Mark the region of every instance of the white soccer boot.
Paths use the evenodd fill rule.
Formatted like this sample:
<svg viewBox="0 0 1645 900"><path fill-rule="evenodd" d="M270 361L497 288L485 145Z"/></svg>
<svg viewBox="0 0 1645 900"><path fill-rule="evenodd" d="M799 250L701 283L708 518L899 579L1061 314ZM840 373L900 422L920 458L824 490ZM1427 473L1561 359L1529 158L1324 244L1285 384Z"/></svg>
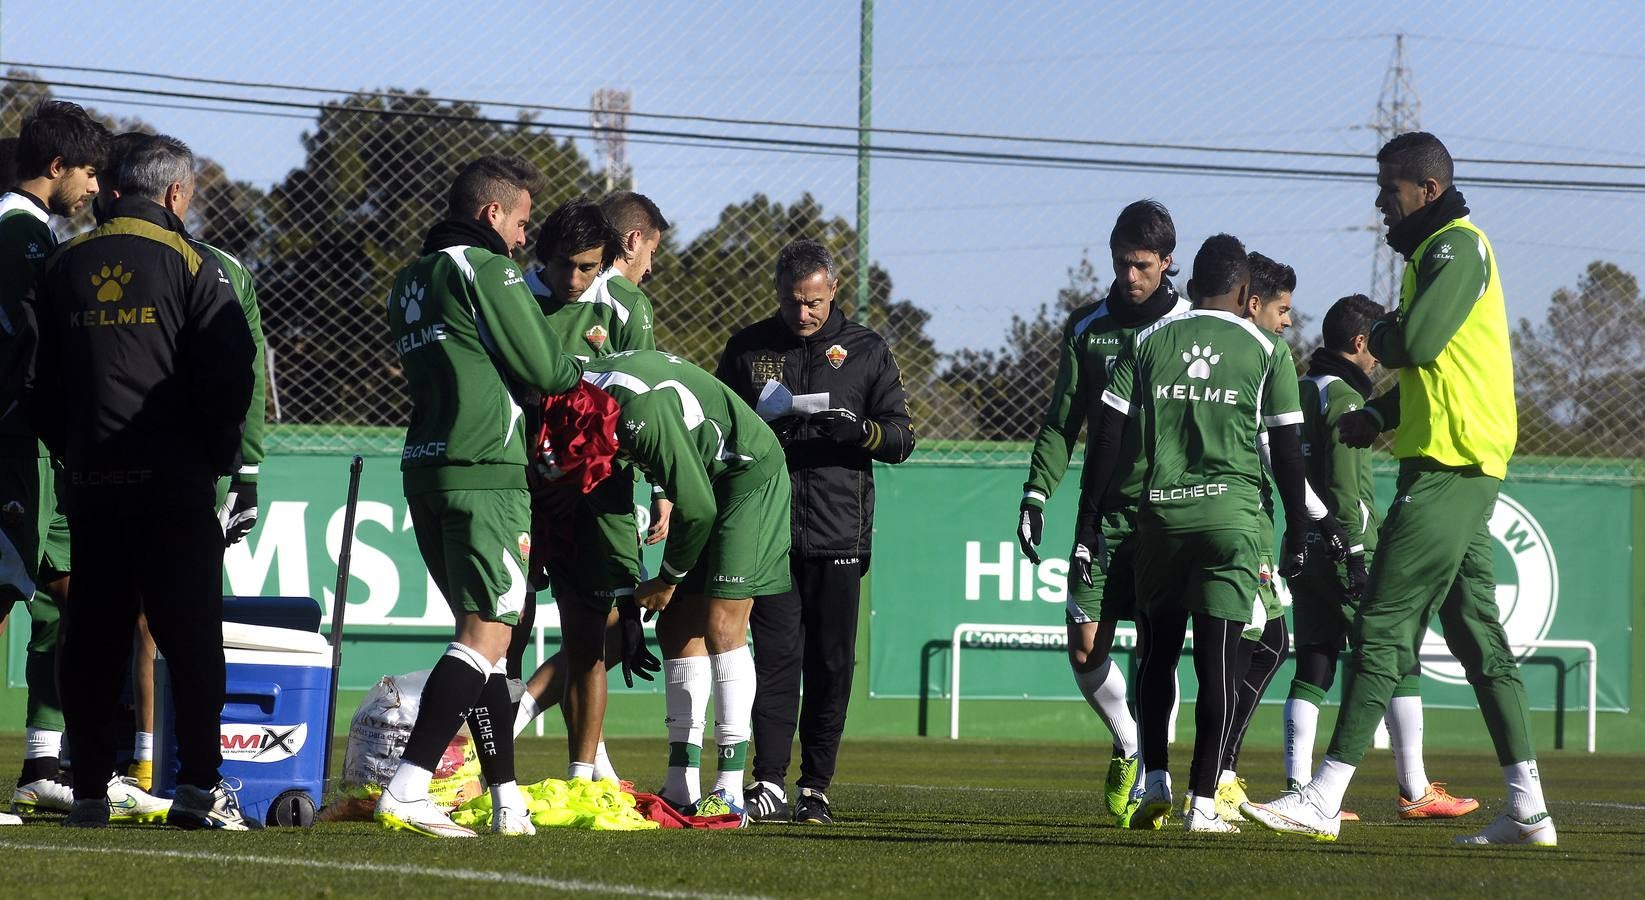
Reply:
<svg viewBox="0 0 1645 900"><path fill-rule="evenodd" d="M187 784L179 784L165 818L166 824L189 830L206 829L232 831L245 831L261 829L263 823L243 817L239 807L235 788L231 788L227 782L220 782L210 790Z"/></svg>
<svg viewBox="0 0 1645 900"><path fill-rule="evenodd" d="M23 824L23 820L18 816L8 813L0 812L0 826L15 825L19 825Z"/></svg>
<svg viewBox="0 0 1645 900"><path fill-rule="evenodd" d="M1189 832L1231 834L1240 833L1240 829L1235 825L1214 814L1208 815L1191 808L1184 817L1185 830Z"/></svg>
<svg viewBox="0 0 1645 900"><path fill-rule="evenodd" d="M1311 783L1296 793L1287 793L1268 803L1244 803L1240 809L1246 817L1275 832L1305 835L1321 841L1335 842L1340 833L1341 815L1325 813L1323 802Z"/></svg>
<svg viewBox="0 0 1645 900"><path fill-rule="evenodd" d="M20 815L35 814L44 812L67 813L72 810L74 803L73 791L69 786L53 778L46 778L15 787L11 800L12 812Z"/></svg>
<svg viewBox="0 0 1645 900"><path fill-rule="evenodd" d="M1475 834L1456 838L1457 844L1470 845L1523 845L1552 847L1557 846L1557 834L1553 820L1546 812L1533 816L1527 821L1519 821L1504 811L1481 831Z"/></svg>
<svg viewBox="0 0 1645 900"><path fill-rule="evenodd" d="M475 832L454 822L438 805L426 797L415 801L401 801L385 789L380 796L374 812L374 819L387 830L407 831L432 837L460 838L475 837Z"/></svg>
<svg viewBox="0 0 1645 900"><path fill-rule="evenodd" d="M1119 820L1120 826L1140 830L1158 830L1162 828L1172 808L1172 795L1170 787L1162 782L1155 782L1147 786L1131 798Z"/></svg>
<svg viewBox="0 0 1645 900"><path fill-rule="evenodd" d="M127 776L117 776L108 783L107 796L110 813L109 822L117 824L134 824L163 823L166 819L173 801L153 796L138 786L137 779Z"/></svg>
<svg viewBox="0 0 1645 900"><path fill-rule="evenodd" d="M529 813L525 808L503 807L494 807L492 818L492 830L494 834L524 836L532 836L537 833Z"/></svg>

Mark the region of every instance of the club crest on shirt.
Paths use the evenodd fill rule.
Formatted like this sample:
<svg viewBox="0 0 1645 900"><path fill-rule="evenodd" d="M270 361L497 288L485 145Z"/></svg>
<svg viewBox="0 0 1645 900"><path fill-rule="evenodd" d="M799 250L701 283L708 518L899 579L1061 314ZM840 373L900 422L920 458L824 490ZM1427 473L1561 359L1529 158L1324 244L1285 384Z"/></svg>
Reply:
<svg viewBox="0 0 1645 900"><path fill-rule="evenodd" d="M1272 585L1273 581L1273 572L1269 563L1265 561L1260 564L1258 573L1259 585L1263 587L1268 587Z"/></svg>
<svg viewBox="0 0 1645 900"><path fill-rule="evenodd" d="M835 344L826 350L825 355L831 365L834 369L838 369L842 366L848 355L847 351L839 344Z"/></svg>
<svg viewBox="0 0 1645 900"><path fill-rule="evenodd" d="M602 349L607 342L608 332L603 326L596 324L586 331L584 336L586 341L596 350Z"/></svg>

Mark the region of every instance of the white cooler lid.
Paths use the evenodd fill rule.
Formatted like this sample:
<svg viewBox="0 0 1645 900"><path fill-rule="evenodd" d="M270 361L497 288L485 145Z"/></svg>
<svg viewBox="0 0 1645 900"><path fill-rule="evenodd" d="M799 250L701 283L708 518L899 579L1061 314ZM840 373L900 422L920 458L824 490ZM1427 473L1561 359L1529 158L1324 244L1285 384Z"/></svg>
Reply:
<svg viewBox="0 0 1645 900"><path fill-rule="evenodd" d="M313 632L231 622L223 622L224 649L232 650L272 651L327 654L329 658L330 646L323 636Z"/></svg>

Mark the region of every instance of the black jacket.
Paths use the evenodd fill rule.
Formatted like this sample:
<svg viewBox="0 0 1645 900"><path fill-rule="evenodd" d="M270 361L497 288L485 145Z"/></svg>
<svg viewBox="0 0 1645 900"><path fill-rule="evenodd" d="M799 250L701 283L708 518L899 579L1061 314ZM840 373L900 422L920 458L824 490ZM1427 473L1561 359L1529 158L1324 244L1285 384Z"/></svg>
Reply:
<svg viewBox="0 0 1645 900"><path fill-rule="evenodd" d="M38 333L35 362L25 387L25 400L37 432L67 470L70 510L132 505L212 503L216 476L236 471L244 417L252 391L254 342L231 284L212 254L199 252L187 239L182 223L162 206L143 198L120 198L103 224L65 245L51 259L36 288L30 316Z"/></svg>
<svg viewBox="0 0 1645 900"><path fill-rule="evenodd" d="M861 446L836 443L810 422L780 421L772 424L785 448L792 484L792 538L794 551L803 557L866 558L870 555L874 505L873 460L896 464L906 459L914 448L914 435L899 370L886 342L870 328L847 320L837 307L817 334L801 339L777 316L742 329L729 340L715 374L753 407L767 382L775 379L795 394L828 392L830 408L845 408L878 425L879 441L872 451Z"/></svg>

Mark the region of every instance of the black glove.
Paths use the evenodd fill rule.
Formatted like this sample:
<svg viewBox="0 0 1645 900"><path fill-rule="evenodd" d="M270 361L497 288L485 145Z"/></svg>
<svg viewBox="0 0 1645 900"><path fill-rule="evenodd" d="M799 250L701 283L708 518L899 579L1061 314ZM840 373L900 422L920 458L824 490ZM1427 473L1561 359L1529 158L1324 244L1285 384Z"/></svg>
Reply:
<svg viewBox="0 0 1645 900"><path fill-rule="evenodd" d="M661 671L661 663L649 650L641 620L640 609L636 601L630 597L622 600L618 605L622 642L622 655L621 668L626 686L632 688L636 676L646 681L654 681L654 673Z"/></svg>
<svg viewBox="0 0 1645 900"><path fill-rule="evenodd" d="M1343 589L1347 598L1356 603L1362 599L1368 576L1363 552L1349 555L1346 561L1347 578Z"/></svg>
<svg viewBox="0 0 1645 900"><path fill-rule="evenodd" d="M853 412L845 409L828 409L811 416L811 422L835 443L862 446L867 442L870 431L870 423Z"/></svg>
<svg viewBox="0 0 1645 900"><path fill-rule="evenodd" d="M1282 554L1278 570L1280 576L1287 579L1293 578L1300 574L1305 564L1308 552L1308 539L1310 527L1300 522L1288 522L1282 546Z"/></svg>
<svg viewBox="0 0 1645 900"><path fill-rule="evenodd" d="M785 415L769 421L768 424L776 436L780 445L786 449L795 439L798 428L802 421L799 416L791 415Z"/></svg>
<svg viewBox="0 0 1645 900"><path fill-rule="evenodd" d="M1076 523L1075 542L1070 559L1071 574L1079 579L1080 583L1087 587L1094 587L1093 568L1106 573L1109 561L1106 540L1102 533L1100 514L1094 510L1083 509Z"/></svg>
<svg viewBox="0 0 1645 900"><path fill-rule="evenodd" d="M225 546L233 545L246 537L256 525L259 513L258 504L257 481L232 477L224 504L218 515L225 537Z"/></svg>
<svg viewBox="0 0 1645 900"><path fill-rule="evenodd" d="M1038 565L1041 560L1035 548L1041 542L1043 535L1043 509L1026 503L1021 506L1017 534L1019 546L1023 554L1031 563Z"/></svg>
<svg viewBox="0 0 1645 900"><path fill-rule="evenodd" d="M1340 563L1344 562L1349 556L1349 543L1346 533L1334 516L1329 515L1324 518L1314 522L1314 526L1319 532L1325 548L1333 562ZM1360 565L1363 569L1363 559Z"/></svg>

